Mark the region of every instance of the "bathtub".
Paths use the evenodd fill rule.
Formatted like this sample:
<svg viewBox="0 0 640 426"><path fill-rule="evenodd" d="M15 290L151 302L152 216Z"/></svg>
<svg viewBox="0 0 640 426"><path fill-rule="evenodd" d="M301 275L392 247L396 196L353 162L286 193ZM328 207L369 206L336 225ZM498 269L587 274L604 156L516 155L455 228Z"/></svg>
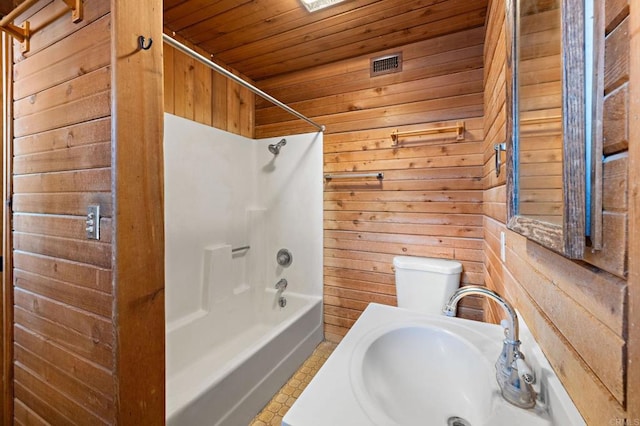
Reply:
<svg viewBox="0 0 640 426"><path fill-rule="evenodd" d="M212 307L209 312L203 312L182 322L168 326L166 340L166 415L167 425L193 426L212 425L246 425L261 409L313 351L322 340L322 298L284 292L288 304L282 309L278 303L278 294L273 290L267 289L263 291L246 291Z"/></svg>

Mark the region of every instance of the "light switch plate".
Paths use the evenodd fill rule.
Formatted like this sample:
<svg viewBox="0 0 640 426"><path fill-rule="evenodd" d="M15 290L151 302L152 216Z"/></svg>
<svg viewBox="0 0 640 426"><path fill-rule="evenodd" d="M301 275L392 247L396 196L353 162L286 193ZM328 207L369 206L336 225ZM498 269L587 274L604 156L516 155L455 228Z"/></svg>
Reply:
<svg viewBox="0 0 640 426"><path fill-rule="evenodd" d="M91 239L100 240L100 205L91 205L87 207L86 228L85 227L87 239Z"/></svg>

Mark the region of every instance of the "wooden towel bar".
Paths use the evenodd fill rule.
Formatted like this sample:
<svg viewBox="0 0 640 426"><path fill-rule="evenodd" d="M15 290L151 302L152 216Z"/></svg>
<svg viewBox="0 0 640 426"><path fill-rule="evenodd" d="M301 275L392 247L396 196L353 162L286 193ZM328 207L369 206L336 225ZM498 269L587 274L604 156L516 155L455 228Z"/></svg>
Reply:
<svg viewBox="0 0 640 426"><path fill-rule="evenodd" d="M22 53L28 52L30 48L29 40L34 31L30 26L30 22L26 19L21 26L17 26L13 21L40 0L26 0L15 8L0 20L0 30L7 33L22 43ZM72 12L72 20L75 24L83 20L83 4L82 0L62 0ZM52 22L67 12L65 11L47 22Z"/></svg>
<svg viewBox="0 0 640 426"><path fill-rule="evenodd" d="M536 124L542 124L551 122L560 121L562 118L562 116L550 116L548 117L538 117L526 118L520 119L520 123L523 124L531 125Z"/></svg>
<svg viewBox="0 0 640 426"><path fill-rule="evenodd" d="M458 121L455 125L434 127L426 129L414 131L410 131L400 132L396 131L391 134L391 137L393 141L393 146L397 146L399 142L400 137L409 136L413 136L443 133L454 131L456 132L456 140L464 140L464 135L465 125L464 121Z"/></svg>

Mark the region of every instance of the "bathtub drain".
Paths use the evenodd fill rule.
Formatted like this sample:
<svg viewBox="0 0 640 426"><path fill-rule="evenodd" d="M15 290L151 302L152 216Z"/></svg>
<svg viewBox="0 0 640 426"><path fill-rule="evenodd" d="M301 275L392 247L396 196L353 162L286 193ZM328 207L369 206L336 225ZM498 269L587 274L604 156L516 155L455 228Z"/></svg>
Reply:
<svg viewBox="0 0 640 426"><path fill-rule="evenodd" d="M447 426L471 426L471 424L466 420L462 418L453 416L454 417L450 417L447 421Z"/></svg>

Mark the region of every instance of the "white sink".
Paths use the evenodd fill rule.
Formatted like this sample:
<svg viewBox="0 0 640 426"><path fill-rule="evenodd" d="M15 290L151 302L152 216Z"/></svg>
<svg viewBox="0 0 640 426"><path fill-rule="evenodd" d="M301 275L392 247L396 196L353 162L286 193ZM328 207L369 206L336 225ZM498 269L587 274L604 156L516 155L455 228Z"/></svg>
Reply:
<svg viewBox="0 0 640 426"><path fill-rule="evenodd" d="M584 425L583 421L534 341L528 336L524 323L521 329L522 350L539 380L536 386L545 401L540 401L534 409L526 410L513 406L502 398L495 377L494 365L502 348L503 330L498 326L442 316L421 314L385 305L371 304L365 311L283 419L283 425L292 426L335 425L448 425L496 426L505 425L539 426L548 425Z"/></svg>
<svg viewBox="0 0 640 426"><path fill-rule="evenodd" d="M391 328L383 327L368 335L356 345L351 363L351 380L356 398L369 417L378 424L412 424L413 419L430 418L446 425L448 418L455 415L465 419L472 424L478 424L489 416L491 405L491 392L495 390L492 381L496 380L491 373L492 365L476 348L463 338L445 329L430 325L414 324L395 325Z"/></svg>

